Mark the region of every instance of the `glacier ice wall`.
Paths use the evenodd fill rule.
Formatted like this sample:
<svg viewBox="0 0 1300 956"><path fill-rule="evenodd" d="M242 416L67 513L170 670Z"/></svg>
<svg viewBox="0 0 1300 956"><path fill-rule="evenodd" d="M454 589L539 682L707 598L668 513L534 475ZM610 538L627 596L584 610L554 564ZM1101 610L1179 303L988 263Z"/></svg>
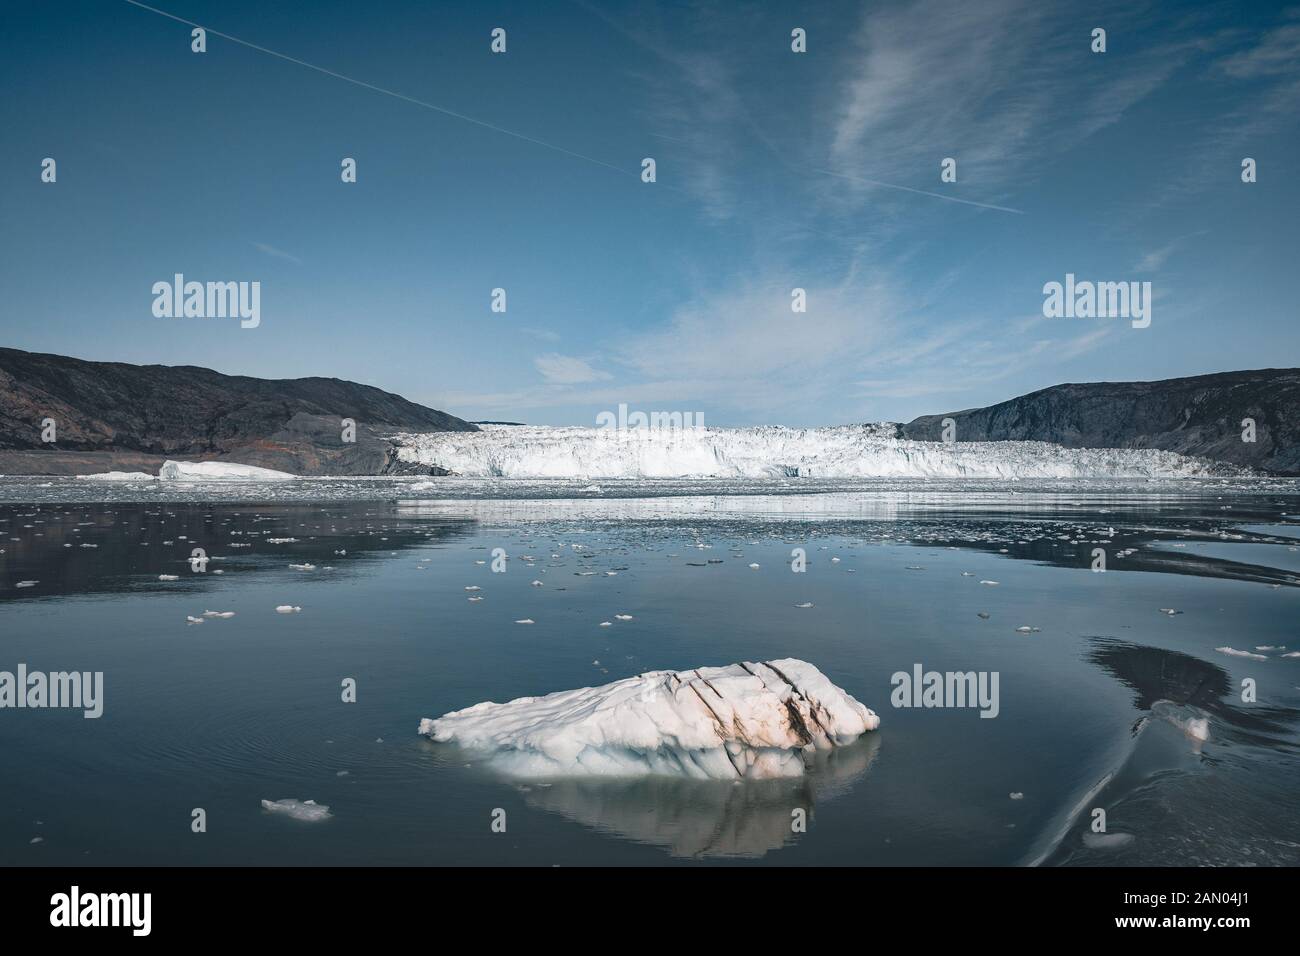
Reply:
<svg viewBox="0 0 1300 956"><path fill-rule="evenodd" d="M767 426L742 428L616 429L573 427L485 425L476 433L454 432L394 435L400 462L423 466L435 466L464 477L553 478L668 478L691 477L736 478L791 477L840 478L897 477L1046 478L1170 478L1223 474L1236 469L1166 451L1139 449L1070 449L1044 442L923 442L892 438L892 428L874 424L810 428Z"/></svg>

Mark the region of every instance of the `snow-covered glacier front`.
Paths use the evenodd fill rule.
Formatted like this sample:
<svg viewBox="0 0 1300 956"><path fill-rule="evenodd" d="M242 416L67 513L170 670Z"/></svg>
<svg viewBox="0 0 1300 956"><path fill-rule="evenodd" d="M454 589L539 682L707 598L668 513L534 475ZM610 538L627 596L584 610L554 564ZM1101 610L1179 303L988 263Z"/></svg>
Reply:
<svg viewBox="0 0 1300 956"><path fill-rule="evenodd" d="M889 423L809 428L770 426L737 428L621 429L574 427L483 425L481 431L394 435L399 462L442 470L463 477L550 478L750 478L783 477L845 478L896 477L1044 478L1168 478L1208 476L1235 471L1227 466L1166 451L1139 449L1071 449L1043 442L923 442L894 438L895 426Z"/></svg>

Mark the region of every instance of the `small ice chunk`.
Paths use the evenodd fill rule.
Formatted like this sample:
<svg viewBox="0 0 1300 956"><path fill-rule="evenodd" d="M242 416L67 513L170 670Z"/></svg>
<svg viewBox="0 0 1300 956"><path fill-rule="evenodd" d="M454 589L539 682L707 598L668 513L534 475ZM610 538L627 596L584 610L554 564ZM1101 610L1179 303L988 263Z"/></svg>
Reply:
<svg viewBox="0 0 1300 956"><path fill-rule="evenodd" d="M992 586L996 586L1000 583L997 581L984 579L979 582L982 585Z"/></svg>
<svg viewBox="0 0 1300 956"><path fill-rule="evenodd" d="M25 580L16 583L15 588L29 588L37 585L40 581L32 580Z"/></svg>
<svg viewBox="0 0 1300 956"><path fill-rule="evenodd" d="M1083 843L1087 848L1097 850L1111 850L1120 848L1132 842L1135 837L1130 833L1095 833L1088 831L1083 834Z"/></svg>
<svg viewBox="0 0 1300 956"><path fill-rule="evenodd" d="M208 610L203 611L203 617L208 618L218 618L227 619L235 616L235 612L231 612L227 611L223 612Z"/></svg>
<svg viewBox="0 0 1300 956"><path fill-rule="evenodd" d="M628 621L633 620L633 616L629 614L616 614L615 616L616 620L623 621Z"/></svg>
<svg viewBox="0 0 1300 956"><path fill-rule="evenodd" d="M187 615L187 624L193 625L194 624L203 624L204 620L203 618L191 616Z"/></svg>
<svg viewBox="0 0 1300 956"><path fill-rule="evenodd" d="M528 618L523 619L517 619L514 623L518 624L522 624L531 625L535 623L534 619Z"/></svg>
<svg viewBox="0 0 1300 956"><path fill-rule="evenodd" d="M291 818L305 822L320 822L332 816L327 805L321 805L312 800L301 801L291 798L287 798L276 801L261 799L261 806L269 812L283 814Z"/></svg>
<svg viewBox="0 0 1300 956"><path fill-rule="evenodd" d="M164 574L160 574L158 578L159 581L166 582L175 581L179 580L179 576L175 575Z"/></svg>
<svg viewBox="0 0 1300 956"><path fill-rule="evenodd" d="M297 613L301 611L301 606L285 605L280 605L275 608L276 613L285 614Z"/></svg>
<svg viewBox="0 0 1300 956"><path fill-rule="evenodd" d="M1010 792L1009 796L1011 800L1022 800L1024 796L1023 792Z"/></svg>
<svg viewBox="0 0 1300 956"><path fill-rule="evenodd" d="M1256 660L1263 661L1268 660L1266 656L1242 650L1238 650L1228 646L1214 648L1215 650L1226 655L1246 658Z"/></svg>
<svg viewBox="0 0 1300 956"><path fill-rule="evenodd" d="M757 563L751 563L747 566L751 569L759 569L760 565Z"/></svg>
<svg viewBox="0 0 1300 956"><path fill-rule="evenodd" d="M806 609L809 608L813 608L814 604L811 602L805 602L797 604L793 607Z"/></svg>

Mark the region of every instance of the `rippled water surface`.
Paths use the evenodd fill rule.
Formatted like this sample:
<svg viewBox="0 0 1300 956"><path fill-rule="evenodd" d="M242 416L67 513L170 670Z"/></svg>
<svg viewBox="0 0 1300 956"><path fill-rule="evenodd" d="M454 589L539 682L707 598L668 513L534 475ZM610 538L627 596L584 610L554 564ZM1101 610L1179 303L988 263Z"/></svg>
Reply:
<svg viewBox="0 0 1300 956"><path fill-rule="evenodd" d="M622 482L323 479L264 486L0 478L0 669L103 671L104 716L88 721L77 711L0 709L0 864L840 863L879 864L1300 864L1297 752L1300 652L1300 490L1293 481L1072 482ZM469 755L416 736L418 719L477 703L607 682L645 670L803 657L881 715L881 729L792 781L560 780L522 785L493 777ZM891 674L924 670L998 672L1001 708L993 720L971 709L893 708ZM329 805L331 817L311 824L262 810L260 801L286 797ZM808 810L807 833L791 833L791 808ZM1096 808L1106 811L1105 839L1088 829ZM807 572L791 573L794 548L807 552ZM343 679L356 679L356 703L340 700ZM206 811L207 833L191 832L194 809ZM494 548L508 555L504 574L490 570ZM201 573L188 562L196 547L210 559ZM505 810L506 833L491 830L496 809Z"/></svg>

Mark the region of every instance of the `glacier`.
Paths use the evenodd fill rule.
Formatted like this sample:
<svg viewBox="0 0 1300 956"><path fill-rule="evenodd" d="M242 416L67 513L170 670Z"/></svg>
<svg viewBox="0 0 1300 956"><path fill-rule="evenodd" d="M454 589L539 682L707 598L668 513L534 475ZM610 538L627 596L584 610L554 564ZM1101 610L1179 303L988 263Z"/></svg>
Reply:
<svg viewBox="0 0 1300 956"><path fill-rule="evenodd" d="M524 778L663 775L696 779L766 779L802 776L813 754L848 745L880 725L878 716L828 679L813 665L794 658L761 663L748 662L682 671L653 671L603 685L498 703L486 702L420 722L418 732L440 743L454 743L485 758L490 767L509 776Z"/></svg>
<svg viewBox="0 0 1300 956"><path fill-rule="evenodd" d="M403 433L390 436L400 463L442 469L456 476L474 478L872 478L1178 478L1237 474L1233 467L1165 451L1146 449L1072 449L1044 442L924 442L895 438L892 423L806 428L763 426L738 428L612 429L563 426L482 425L480 432Z"/></svg>

